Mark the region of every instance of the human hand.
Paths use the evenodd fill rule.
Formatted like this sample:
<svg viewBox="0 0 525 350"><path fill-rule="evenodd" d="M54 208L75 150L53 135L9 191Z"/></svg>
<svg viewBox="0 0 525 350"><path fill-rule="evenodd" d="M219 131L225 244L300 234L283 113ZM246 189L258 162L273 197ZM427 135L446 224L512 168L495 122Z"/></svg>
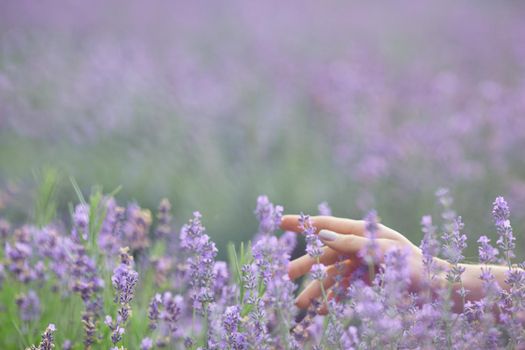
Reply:
<svg viewBox="0 0 525 350"><path fill-rule="evenodd" d="M359 253L371 240L365 236L365 221L325 216L316 216L311 218L312 225L315 227L321 241L326 245L323 249L323 253L319 259L320 263L326 266L326 276L322 282L314 280L304 289L296 299L296 303L299 308L308 308L313 301L322 295L322 290L328 291L328 298L334 298L334 293L329 289L336 284L336 275L342 275L342 284L347 286L353 273L361 266L369 267ZM377 265L381 264L385 254L389 249L398 248L407 251L407 261L409 265L410 291L416 293L422 290L424 275L422 255L421 249L415 245L400 233L383 225L378 224L376 244L379 251ZM308 273L317 260L307 254L290 262L288 269L288 273L291 279L294 280ZM302 232L299 221L300 215L285 215L282 220L281 229L289 231ZM450 266L446 261L436 258L436 262L444 271ZM319 313L326 313L326 304L319 309ZM336 262L340 262L340 267L336 266ZM363 277L367 279L367 274ZM437 283L444 282L438 280Z"/></svg>

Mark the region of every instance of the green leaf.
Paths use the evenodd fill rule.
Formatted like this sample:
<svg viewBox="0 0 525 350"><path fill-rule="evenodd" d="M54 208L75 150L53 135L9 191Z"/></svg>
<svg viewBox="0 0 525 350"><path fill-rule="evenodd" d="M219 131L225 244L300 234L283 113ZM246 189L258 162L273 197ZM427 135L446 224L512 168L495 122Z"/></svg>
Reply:
<svg viewBox="0 0 525 350"><path fill-rule="evenodd" d="M58 171L54 168L50 167L45 167L39 172L33 173L38 184L36 192L34 215L35 222L38 227L43 227L50 223L55 218L57 206L56 198L56 194L60 176Z"/></svg>

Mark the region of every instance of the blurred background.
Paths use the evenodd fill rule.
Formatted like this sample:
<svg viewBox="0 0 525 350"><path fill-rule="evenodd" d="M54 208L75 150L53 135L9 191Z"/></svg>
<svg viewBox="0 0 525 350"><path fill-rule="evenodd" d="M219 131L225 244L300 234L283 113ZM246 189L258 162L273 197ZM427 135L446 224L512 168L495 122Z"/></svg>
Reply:
<svg viewBox="0 0 525 350"><path fill-rule="evenodd" d="M496 195L504 195L513 209L512 220L519 237L525 220L525 3L518 1L427 1L405 0L377 3L361 1L105 1L1 1L0 5L0 215L18 223L31 218L35 171L49 165L60 171L59 201L61 214L68 220L67 203L77 201L68 176L74 176L86 194L92 185L99 184L108 192L122 184L117 198L123 202L136 200L141 206L154 210L163 196L171 200L177 225L182 225L194 210L201 210L210 235L222 250L227 241L247 241L257 230L253 212L258 194L267 194L274 203L283 204L287 213L316 213L319 202L328 201L335 215L358 218L374 207L384 223L403 232L414 241L421 240L419 221L423 214L440 215L434 194L439 187L448 187L455 198L454 208L464 218L471 245L470 254L476 255L475 241L480 234L493 235L490 207ZM523 239L519 238L518 254L523 251Z"/></svg>

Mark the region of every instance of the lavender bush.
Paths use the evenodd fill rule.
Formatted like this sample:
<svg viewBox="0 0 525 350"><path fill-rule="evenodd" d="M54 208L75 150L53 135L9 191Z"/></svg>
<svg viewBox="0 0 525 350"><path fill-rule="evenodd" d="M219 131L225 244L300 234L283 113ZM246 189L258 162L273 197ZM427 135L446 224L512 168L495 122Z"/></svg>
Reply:
<svg viewBox="0 0 525 350"><path fill-rule="evenodd" d="M97 192L72 211L72 227L68 230L57 219L41 227L31 224L9 226L2 237L0 273L0 348L5 349L189 349L369 349L387 348L492 349L498 348L519 349L525 345L524 265L514 265L515 247L508 203L501 196L495 199L492 212L498 237L495 248L486 236L479 237L480 278L483 284L483 297L475 302L466 302L460 313L452 310L451 293L458 293L463 297L469 293L462 285L462 262L466 238L462 221L452 210L450 193L439 190L439 200L444 205L442 225L437 226L428 215L422 219L422 292L416 295L409 288L412 265L402 249L389 249L384 256L378 253L378 217L374 211L365 217L365 231L371 242L359 252L365 269L357 270L348 277L339 263L329 268L336 283L305 311L298 310L294 300L299 286L288 277L287 268L299 234L307 242L306 253L315 260L307 279L321 281L327 276L328 270L320 261L324 249L310 215L299 216L300 233L279 233L283 207L272 204L265 195L258 198L255 213L260 225L252 243L229 249L229 263L217 260L217 250L203 223L205 219L197 212L177 233L170 214L170 203L164 198L160 204L156 225L150 226L151 213L134 203L125 210L112 198ZM508 290L495 283L491 270L494 263L506 265ZM157 237L148 244L132 245L127 231L142 232L133 239L141 240ZM442 272L434 261L440 257L448 258L450 269ZM436 285L432 280L439 273L446 275L446 285ZM325 202L319 207L323 214L329 213L330 208ZM380 261L374 272L365 268ZM109 240L119 250L107 249Z"/></svg>

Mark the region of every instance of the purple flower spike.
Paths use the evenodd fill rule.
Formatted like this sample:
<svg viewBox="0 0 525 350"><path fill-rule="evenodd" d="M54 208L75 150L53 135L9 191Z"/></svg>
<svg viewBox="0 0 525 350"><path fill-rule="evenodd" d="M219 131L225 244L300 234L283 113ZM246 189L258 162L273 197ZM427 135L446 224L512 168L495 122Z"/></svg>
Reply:
<svg viewBox="0 0 525 350"><path fill-rule="evenodd" d="M40 300L37 294L33 290L29 290L26 294L22 294L16 298L16 303L18 307L20 315L21 320L26 321L31 321L36 320L40 318L41 308Z"/></svg>
<svg viewBox="0 0 525 350"><path fill-rule="evenodd" d="M320 215L325 216L332 216L332 211L326 200L318 205L318 210Z"/></svg>
<svg viewBox="0 0 525 350"><path fill-rule="evenodd" d="M75 239L79 239L80 236L82 239L87 240L88 238L88 230L90 209L88 205L84 204L78 204L75 208L73 215L73 226L72 235Z"/></svg>
<svg viewBox="0 0 525 350"><path fill-rule="evenodd" d="M128 254L129 248L121 248L121 263L114 271L112 278L112 282L113 286L117 292L116 302L121 305L125 305L130 303L133 298L136 285L138 281L138 273L132 269L133 258Z"/></svg>
<svg viewBox="0 0 525 350"><path fill-rule="evenodd" d="M188 266L189 280L192 288L191 295L192 300L197 312L202 315L206 314L209 303L214 300L213 290L215 274L214 276L215 257L217 253L217 249L215 245L205 233L205 229L201 222L201 214L195 211L193 219L187 224L182 227L180 235L181 241L181 246L189 255L186 261Z"/></svg>
<svg viewBox="0 0 525 350"><path fill-rule="evenodd" d="M313 264L310 273L313 279L321 281L326 277L326 267L322 264Z"/></svg>
<svg viewBox="0 0 525 350"><path fill-rule="evenodd" d="M131 314L131 308L130 303L134 297L135 290L138 280L138 273L133 270L133 257L128 254L129 248L127 247L120 250L120 264L114 271L112 278L112 283L116 293L115 301L120 307L118 311L118 315L115 321L108 315L105 319L105 324L112 330L111 339L114 345L120 342L125 331L125 326Z"/></svg>
<svg viewBox="0 0 525 350"><path fill-rule="evenodd" d="M62 350L71 350L73 346L73 344L71 340L67 339L63 342L62 346Z"/></svg>
<svg viewBox="0 0 525 350"><path fill-rule="evenodd" d="M107 198L105 203L106 207L106 214L98 238L99 247L110 257L118 253L121 246L122 246L121 237L122 225L125 215L125 209L118 206L114 198Z"/></svg>
<svg viewBox="0 0 525 350"><path fill-rule="evenodd" d="M480 245L479 246L479 252L480 262L484 264L490 264L495 262L498 255L498 249L494 248L490 243L490 239L489 238L485 236L481 236L477 241Z"/></svg>
<svg viewBox="0 0 525 350"><path fill-rule="evenodd" d="M143 339L142 340L140 344L140 350L149 350L153 348L153 340L150 338L147 337Z"/></svg>
<svg viewBox="0 0 525 350"><path fill-rule="evenodd" d="M272 204L269 200L267 196L259 196L257 200L257 205L254 213L259 221L259 235L268 235L272 234L279 228L281 221L283 213L283 207L281 206Z"/></svg>
<svg viewBox="0 0 525 350"><path fill-rule="evenodd" d="M308 255L315 259L320 257L323 253L322 248L322 243L316 234L316 230L311 220L310 216L301 213L299 219L299 226L302 231L302 233L305 237L306 243L306 251Z"/></svg>
<svg viewBox="0 0 525 350"><path fill-rule="evenodd" d="M33 345L30 347L26 349L28 350L51 350L55 347L54 342L54 337L53 335L56 330L56 328L54 324L49 324L46 329L44 333L42 334L41 339L42 339L38 347L37 347ZM67 350L68 349L64 347L64 349L66 349Z"/></svg>
<svg viewBox="0 0 525 350"><path fill-rule="evenodd" d="M247 336L239 331L240 315L240 307L237 305L233 306L227 307L225 312L223 316L223 323L224 333L226 336L226 341L229 348L237 350L242 350L248 348Z"/></svg>
<svg viewBox="0 0 525 350"><path fill-rule="evenodd" d="M378 217L376 211L371 211L366 215L364 219L365 223L365 236L369 239L367 244L363 248L360 252L360 255L364 260L367 264L375 264L379 262L381 258L378 245L376 240L377 238L377 232L379 228L378 223Z"/></svg>
<svg viewBox="0 0 525 350"><path fill-rule="evenodd" d="M149 230L152 220L151 212L149 210L145 210L139 207L136 203L131 203L126 210L126 221L123 227L123 238L126 246L129 246L132 252L142 251L150 246L149 234Z"/></svg>
<svg viewBox="0 0 525 350"><path fill-rule="evenodd" d="M157 238L165 238L169 236L171 232L171 223L172 219L171 214L171 204L167 198L163 198L160 203L158 209L157 217L158 221L157 227L155 231Z"/></svg>
<svg viewBox="0 0 525 350"><path fill-rule="evenodd" d="M283 245L285 247L288 254L292 255L293 252L297 244L297 235L295 232L287 231L279 238L279 243Z"/></svg>
<svg viewBox="0 0 525 350"><path fill-rule="evenodd" d="M178 329L178 322L182 313L184 300L181 295L173 295L169 292L165 292L162 298L163 310L160 315L160 317L167 325L172 335L174 335Z"/></svg>
<svg viewBox="0 0 525 350"><path fill-rule="evenodd" d="M507 203L503 197L497 197L493 204L493 208L492 213L499 237L497 241L497 245L502 251L509 265L511 264L511 259L515 257L514 253L515 245L515 238L513 234L513 230L510 223L510 209Z"/></svg>
<svg viewBox="0 0 525 350"><path fill-rule="evenodd" d="M160 312L159 308L162 303L162 299L161 295L157 293L152 299L149 305L148 310L148 317L150 321L149 328L153 330L157 328Z"/></svg>
<svg viewBox="0 0 525 350"><path fill-rule="evenodd" d="M429 281L434 279L438 272L439 267L438 266L435 259L439 254L441 246L436 236L436 227L433 225L431 216L427 215L422 217L421 223L424 236L420 246L422 252L423 258L423 263L427 277Z"/></svg>
<svg viewBox="0 0 525 350"><path fill-rule="evenodd" d="M53 340L54 342L53 334L56 330L56 328L54 324L49 324L46 330L42 335L42 340L40 344L40 350L51 350L55 347L54 346Z"/></svg>

